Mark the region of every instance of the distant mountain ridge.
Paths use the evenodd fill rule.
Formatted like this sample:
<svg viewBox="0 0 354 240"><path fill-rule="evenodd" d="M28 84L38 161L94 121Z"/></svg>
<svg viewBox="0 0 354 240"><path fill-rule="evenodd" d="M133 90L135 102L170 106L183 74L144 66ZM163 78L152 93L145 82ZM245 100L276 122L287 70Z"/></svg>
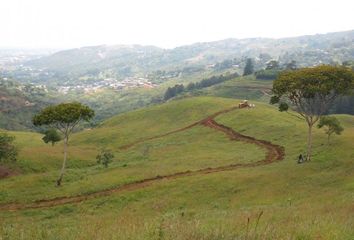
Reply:
<svg viewBox="0 0 354 240"><path fill-rule="evenodd" d="M275 58L281 61L289 61L294 60L304 66L312 64L329 63L332 61L342 61L354 59L354 30L349 31L278 39L262 38L236 39L227 39L213 42L197 43L190 45L183 46L172 49L164 49L153 46L129 45L119 45L109 46L105 45L77 48L58 52L49 56L27 62L26 65L61 72L63 71L79 75L89 73L93 73L104 70L110 70L120 75L126 75L140 73L147 73L156 70L175 68L193 65L203 65L212 64L227 59L253 57L251 58L257 58L262 54L268 54L271 58Z"/></svg>

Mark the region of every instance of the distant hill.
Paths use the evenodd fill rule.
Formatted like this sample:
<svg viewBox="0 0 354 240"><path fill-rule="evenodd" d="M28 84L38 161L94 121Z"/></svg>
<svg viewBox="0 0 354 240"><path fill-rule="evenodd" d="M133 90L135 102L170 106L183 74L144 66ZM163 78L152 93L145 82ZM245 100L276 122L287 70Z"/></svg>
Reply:
<svg viewBox="0 0 354 240"><path fill-rule="evenodd" d="M51 98L47 95L45 90L31 85L21 85L9 80L4 80L0 79L0 128L11 130L27 130L33 128L32 121L31 123L33 114L37 112L45 106L51 102Z"/></svg>
<svg viewBox="0 0 354 240"><path fill-rule="evenodd" d="M116 70L121 70L128 66L135 64L143 68L154 64L152 60L158 58L165 51L156 47L133 45L130 46L126 45L109 46L101 45L103 46L84 47L76 49L72 49L58 52L49 56L27 62L27 65L58 71L64 71L82 73L94 73L97 71L109 68L116 68Z"/></svg>
<svg viewBox="0 0 354 240"><path fill-rule="evenodd" d="M137 74L146 74L152 71L158 70L182 68L188 66L204 66L222 61L226 59L232 59L236 58L240 60L247 57L255 58L260 61L267 61L274 58L284 63L294 60L298 62L300 66L305 66L326 63L340 62L354 58L354 30L350 31L279 39L261 38L239 39L229 39L212 42L198 43L170 49L163 49L152 46L128 45L105 46L107 45L86 47L61 51L51 55L27 62L27 66L52 70L58 72L63 72L74 75L97 75L100 73L110 71L119 76L127 76Z"/></svg>
<svg viewBox="0 0 354 240"><path fill-rule="evenodd" d="M268 60L277 59L282 67L287 63L295 60L298 67L311 66L324 63L329 64L341 63L349 60L353 65L354 55L354 30L350 31L280 39L259 38L247 39L228 39L214 42L200 43L178 47L173 49L164 49L153 46L127 45L106 46L106 45L79 48L62 51L19 64L0 66L0 78L13 79L21 83L17 86L10 86L6 85L0 86L0 128L11 129L32 128L31 119L34 113L49 103L67 101L80 101L92 107L96 113L95 124L114 115L150 105L161 103L164 99L164 93L168 87L183 84L187 90L190 82L198 83L203 80L229 74L242 73L246 58L253 58L256 70L264 69ZM232 80L201 90L186 91L177 97L208 95L213 96L250 99L268 102L271 81L255 81L252 77ZM122 79L131 78L137 80L144 79L152 83L153 88L129 88L119 89L112 87L104 87L97 89L107 79L119 84ZM348 97L339 100L333 109L334 113L354 113L352 107L353 97ZM45 85L50 92L42 91L36 87ZM72 89L66 92L61 90L68 86Z"/></svg>

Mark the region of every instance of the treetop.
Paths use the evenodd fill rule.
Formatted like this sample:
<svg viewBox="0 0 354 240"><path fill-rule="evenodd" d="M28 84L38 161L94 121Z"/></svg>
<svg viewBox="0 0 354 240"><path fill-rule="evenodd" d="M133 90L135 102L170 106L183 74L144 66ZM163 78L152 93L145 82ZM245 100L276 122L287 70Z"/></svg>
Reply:
<svg viewBox="0 0 354 240"><path fill-rule="evenodd" d="M344 67L339 67L327 65L322 65L316 67L308 68L304 68L292 71L285 71L279 74L278 78L274 81L273 86L273 91L276 95L280 96L285 95L295 95L301 92L304 97L309 98L314 97L314 94L323 94L327 95L331 93L336 94L344 94L348 92L354 88L354 74L352 70Z"/></svg>
<svg viewBox="0 0 354 240"><path fill-rule="evenodd" d="M35 126L59 124L70 124L75 123L81 120L88 121L94 117L94 111L89 107L78 102L73 102L71 103L63 103L53 106L49 106L42 110L39 114L35 115L33 119L33 123Z"/></svg>

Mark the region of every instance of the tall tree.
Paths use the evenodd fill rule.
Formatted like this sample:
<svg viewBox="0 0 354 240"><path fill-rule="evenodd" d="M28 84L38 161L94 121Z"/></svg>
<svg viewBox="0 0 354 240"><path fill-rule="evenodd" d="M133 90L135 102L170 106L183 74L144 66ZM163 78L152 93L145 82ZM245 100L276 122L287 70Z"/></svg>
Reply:
<svg viewBox="0 0 354 240"><path fill-rule="evenodd" d="M271 104L279 103L279 111L288 111L288 101L294 106L294 110L305 120L308 126L307 155L306 159L310 162L312 151L312 130L313 126L328 109L336 98L349 92L354 86L354 72L347 68L323 65L318 67L300 69L293 71L283 71L273 83L273 92L274 94L271 99Z"/></svg>
<svg viewBox="0 0 354 240"><path fill-rule="evenodd" d="M174 87L168 87L168 88L165 93L164 98L164 100L167 100L175 96L176 94L176 88Z"/></svg>
<svg viewBox="0 0 354 240"><path fill-rule="evenodd" d="M250 58L249 58L246 60L246 64L244 69L243 76L249 75L254 73L254 67L253 60Z"/></svg>
<svg viewBox="0 0 354 240"><path fill-rule="evenodd" d="M344 129L341 125L339 121L336 117L332 116L322 116L317 126L319 128L325 127L325 132L327 135L327 143L329 146L330 136L334 133L340 135L341 133Z"/></svg>
<svg viewBox="0 0 354 240"><path fill-rule="evenodd" d="M64 158L62 166L59 177L57 180L57 186L60 186L62 181L65 170L67 158L67 152L69 137L72 132L77 125L82 121L88 121L94 117L94 111L87 106L80 104L82 103L74 102L72 103L64 103L57 105L48 107L44 109L38 114L33 117L33 124L36 126L47 125L58 130L63 134L64 138Z"/></svg>

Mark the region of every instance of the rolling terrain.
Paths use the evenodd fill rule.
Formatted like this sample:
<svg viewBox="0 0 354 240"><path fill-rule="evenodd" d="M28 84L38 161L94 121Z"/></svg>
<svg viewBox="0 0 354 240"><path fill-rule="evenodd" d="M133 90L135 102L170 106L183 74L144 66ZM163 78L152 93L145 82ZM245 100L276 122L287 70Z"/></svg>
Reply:
<svg viewBox="0 0 354 240"><path fill-rule="evenodd" d="M168 71L199 66L205 66L209 64L215 64L224 60L239 59L246 57L256 58L263 54L269 55L267 61L273 58L278 59L284 63L294 60L304 66L327 63L328 64L334 61L340 61L351 60L353 57L353 41L354 31L341 32L279 39L261 38L239 39L225 39L220 41L199 43L178 47L171 49L164 49L152 46L128 45L123 45L109 46L105 45L86 47L61 51L51 55L27 62L26 64L31 67L48 69L57 72L66 72L66 75L76 75L81 76L87 74L94 76L101 72L110 71L121 77L137 74L144 75L153 71L164 70Z"/></svg>
<svg viewBox="0 0 354 240"><path fill-rule="evenodd" d="M296 67L316 66L321 64L344 65L353 68L354 53L353 48L354 30L348 31L278 39L259 38L243 39L228 39L212 42L197 43L170 49L164 49L153 46L127 45L111 45L90 46L73 49L69 49L51 54L45 54L37 57L25 58L19 62L8 60L6 51L0 53L0 63L3 56L6 64L0 66L0 127L9 130L25 130L33 128L30 121L31 117L42 107L51 103L67 101L79 101L88 105L95 110L96 116L91 126L115 115L164 102L164 94L167 89L177 84L184 84L185 88L190 83L199 82L203 79L238 73L242 75L245 64L248 58L253 59L255 75L263 72L263 77L268 74L268 80L256 80L252 77L246 78L237 78L233 80L191 93L183 94L189 96L210 96L253 99L263 101L267 101L272 79L276 77L264 70L271 60L277 60L279 67L272 72L278 72L286 68L290 62ZM332 109L331 113L341 113L354 114L352 104L354 100L353 95L337 101L337 105ZM12 83L12 88L5 85Z"/></svg>
<svg viewBox="0 0 354 240"><path fill-rule="evenodd" d="M292 115L280 112L274 107L261 102L255 102L256 107L252 109L237 109L238 100L213 97L192 97L130 112L108 119L95 128L75 133L70 140L68 168L61 188L54 187L62 157L61 143L53 147L43 144L40 134L25 132L7 132L15 137L20 151L19 161L10 167L17 171L18 175L0 180L0 235L5 239L20 239L24 236L37 239L314 239L352 239L354 222L353 170L354 154L352 147L354 128L354 117L349 115L337 115L345 129L342 135L333 137L331 145L327 146L324 131L316 129L314 133L314 160L304 164L296 164L297 156L305 151L306 139L306 124ZM115 155L114 162L106 168L97 165L95 157L102 147L112 149Z"/></svg>

